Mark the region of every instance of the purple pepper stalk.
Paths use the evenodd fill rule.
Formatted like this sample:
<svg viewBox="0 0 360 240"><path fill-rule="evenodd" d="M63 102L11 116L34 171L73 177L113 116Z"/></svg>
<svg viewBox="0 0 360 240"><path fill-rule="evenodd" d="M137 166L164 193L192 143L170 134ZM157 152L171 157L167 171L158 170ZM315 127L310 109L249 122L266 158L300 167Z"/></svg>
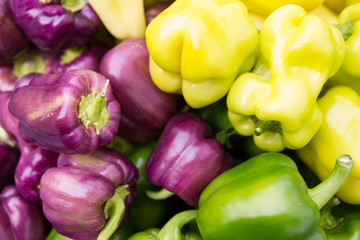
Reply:
<svg viewBox="0 0 360 240"><path fill-rule="evenodd" d="M120 105L113 96L112 91L107 79L102 75L90 70L82 70L81 69L68 71L62 74L51 74L41 75L32 79L28 85L15 89L10 98L9 103L9 112L18 119L21 137L27 142L55 152L71 154L87 154L93 152L99 147L107 145L113 139L117 132L120 119Z"/></svg>
<svg viewBox="0 0 360 240"><path fill-rule="evenodd" d="M189 205L194 206L196 205L203 189L216 177L233 166L233 162L231 156L216 139L212 137L210 129L206 122L196 115L191 113L182 113L176 115L170 119L161 135L157 145L149 157L145 165L147 177L152 183L163 187L164 189L157 193L149 192L149 197L160 199L168 196L174 193L182 199Z"/></svg>
<svg viewBox="0 0 360 240"><path fill-rule="evenodd" d="M122 113L118 134L122 137L137 142L145 142L155 137L165 126L168 121L175 113L177 107L178 95L163 92L152 81L149 71L149 53L146 44L145 39L141 38L125 40L113 48L106 52L100 63L100 72L109 79L116 99L121 103Z"/></svg>
<svg viewBox="0 0 360 240"><path fill-rule="evenodd" d="M114 150L106 148L101 148L89 155L72 155L60 154L58 161L58 167L49 169L41 178L40 187L40 195L43 202L43 212L54 228L57 232L67 237L74 239L109 239L116 229L125 221L124 216L126 216L130 206L135 198L136 182L138 178L138 172L136 167L125 156Z"/></svg>
<svg viewBox="0 0 360 240"><path fill-rule="evenodd" d="M40 49L48 51L58 51L77 46L81 46L87 43L96 32L100 21L97 15L86 0L79 0L75 1L71 0L54 1L48 0L9 0L10 8L16 22L23 30L28 39L31 41Z"/></svg>

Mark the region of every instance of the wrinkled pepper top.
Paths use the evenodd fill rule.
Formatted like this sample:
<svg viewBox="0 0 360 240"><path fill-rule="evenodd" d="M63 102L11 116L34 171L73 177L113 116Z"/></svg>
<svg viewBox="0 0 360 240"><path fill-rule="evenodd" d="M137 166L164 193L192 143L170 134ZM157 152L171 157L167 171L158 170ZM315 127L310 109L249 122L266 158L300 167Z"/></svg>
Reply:
<svg viewBox="0 0 360 240"><path fill-rule="evenodd" d="M352 204L360 204L360 193L358 189L360 188L360 157L359 153L360 141L360 130L358 126L360 126L360 96L349 87L341 86L330 89L318 102L319 106L324 116L324 120L322 126L307 146L297 151L300 157L314 172L320 179L324 179L329 175L334 164L334 156L345 153L352 155L354 162L354 166L350 175L347 180L340 189L337 195L342 201Z"/></svg>
<svg viewBox="0 0 360 240"><path fill-rule="evenodd" d="M322 120L322 115L316 103L317 97L327 79L339 69L344 55L344 42L340 31L319 17L306 14L305 10L296 5L286 5L273 12L266 20L260 33L259 54L259 59L253 71L240 75L230 89L227 99L227 103L229 110L229 118L234 127L240 134L250 136L258 128L258 124L273 121L271 128L258 136L254 136L254 140L257 146L265 150L280 151L286 147L292 149L300 148L307 144L320 127Z"/></svg>
<svg viewBox="0 0 360 240"><path fill-rule="evenodd" d="M165 92L182 93L187 103L194 108L199 108L211 104L225 95L238 74L250 70L254 62L254 51L258 42L258 35L256 27L249 17L246 7L240 1L230 0L178 0L162 12L148 25L145 36L150 55L150 73L155 84Z"/></svg>

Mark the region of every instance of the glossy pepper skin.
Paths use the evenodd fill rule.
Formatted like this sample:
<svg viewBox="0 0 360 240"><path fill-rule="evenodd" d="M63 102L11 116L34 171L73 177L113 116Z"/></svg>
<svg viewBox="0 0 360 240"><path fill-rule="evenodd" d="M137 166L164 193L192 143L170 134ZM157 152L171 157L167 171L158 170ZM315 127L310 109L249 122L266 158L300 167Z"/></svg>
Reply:
<svg viewBox="0 0 360 240"><path fill-rule="evenodd" d="M80 7L76 6L65 6L65 7L56 1L22 0L9 0L10 8L16 23L24 30L26 37L36 45L40 49L51 51L63 50L71 47L83 45L87 43L97 30L99 23L99 19L97 15L91 7L86 1L82 1L82 5ZM62 2L66 4L66 0Z"/></svg>
<svg viewBox="0 0 360 240"><path fill-rule="evenodd" d="M329 174L334 164L333 158L336 154L343 153L351 154L354 160L354 167L349 177L337 194L341 201L352 204L360 204L359 181L360 177L359 146L359 131L357 127L360 122L360 97L355 91L348 87L342 86L330 88L322 98L318 100L318 104L324 116L324 121L319 130L307 146L297 151L300 158L320 179L326 178Z"/></svg>
<svg viewBox="0 0 360 240"><path fill-rule="evenodd" d="M113 90L114 95L121 105L122 114L118 133L120 136L133 141L142 142L152 139L163 129L169 119L174 115L177 108L178 96L161 91L152 81L149 71L149 53L144 39L138 38L134 39L127 39L108 51L101 60L100 67L101 73L109 79Z"/></svg>
<svg viewBox="0 0 360 240"><path fill-rule="evenodd" d="M339 69L344 55L344 42L340 32L334 27L319 17L312 15L307 15L304 9L296 5L286 5L273 12L266 20L260 33L259 54L259 59L253 71L239 76L232 86L227 97L228 115L230 121L239 134L247 136L254 135L254 141L259 148L269 151L281 151L286 147L292 149L297 149L306 145L320 127L322 120L321 112L316 103L316 99L326 80Z"/></svg>
<svg viewBox="0 0 360 240"><path fill-rule="evenodd" d="M42 75L31 80L27 86L19 87L13 92L9 101L9 111L18 119L20 132L24 140L52 151L65 153L78 154L84 154L93 152L99 147L107 145L113 139L117 132L120 119L120 105L113 96L111 88L107 83L106 78L100 74L90 70L71 70L61 74L52 74Z"/></svg>
<svg viewBox="0 0 360 240"><path fill-rule="evenodd" d="M194 114L188 113L183 113L176 115L170 119L162 133L160 138L156 146L147 161L145 166L147 176L151 183L161 186L171 192L175 193L189 205L196 205L199 197L204 188L217 176L221 173L232 167L232 159L230 155L215 138L212 138L210 128L201 118Z"/></svg>
<svg viewBox="0 0 360 240"><path fill-rule="evenodd" d="M254 52L258 42L258 35L256 27L249 17L245 6L239 1L228 0L224 1L216 0L202 0L198 1L190 0L178 0L156 17L148 26L146 30L146 41L150 54L150 73L155 84L163 91L182 94L189 105L194 108L200 108L215 102L227 93L231 85L239 73L249 71L253 65L255 57Z"/></svg>
<svg viewBox="0 0 360 240"><path fill-rule="evenodd" d="M1 65L0 63L0 92L11 91L13 90L16 84L17 77L13 74L13 65L11 64L2 63Z"/></svg>
<svg viewBox="0 0 360 240"><path fill-rule="evenodd" d="M70 238L77 239L108 239L99 236L110 223L112 232L107 233L111 235L119 225L125 212L134 200L135 194L135 186L138 175L136 167L125 157L119 153L113 150L102 148L90 155L70 155L60 154L58 161L58 167L51 168L45 172L41 179L40 186L40 196L43 202L43 211L46 217L50 222L55 230L59 233ZM107 204L113 200L122 202L122 213L112 215L112 207ZM117 218L115 223L111 220L116 215ZM62 207L57 207L60 202ZM120 192L121 189L127 192ZM119 210L115 206L113 209Z"/></svg>
<svg viewBox="0 0 360 240"><path fill-rule="evenodd" d="M19 194L15 186L16 185L8 185L1 191L0 196L0 231L2 239L13 240L17 240L21 239L26 240L44 240L46 237L47 228L45 219L41 210L42 209L28 201Z"/></svg>
<svg viewBox="0 0 360 240"><path fill-rule="evenodd" d="M238 239L240 235L244 239L269 239L269 235L275 239L289 239L294 240L313 239L314 235L320 237L314 239L325 239L320 224L320 214L319 210L332 196L341 184L332 190L326 189L320 195L311 193L312 189L308 190L305 182L300 174L294 161L286 155L278 153L265 153L256 156L233 168L220 175L209 184L202 193L199 202L199 208L196 219L203 240ZM314 196L325 197L321 201L315 200ZM332 188L333 182L326 186ZM351 170L347 166L347 175Z"/></svg>
<svg viewBox="0 0 360 240"><path fill-rule="evenodd" d="M0 22L2 23L0 29L0 62L8 61L18 53L24 49L28 46L28 41L22 29L16 24L9 6L9 0L0 0Z"/></svg>
<svg viewBox="0 0 360 240"><path fill-rule="evenodd" d="M27 154L25 153L22 154L19 163L17 164L14 176L16 186L20 194L21 194L28 200L41 206L41 200L39 194L39 190L40 180L45 171L52 167L54 167L57 165L57 161L59 154L55 152L44 149L40 147L37 147Z"/></svg>

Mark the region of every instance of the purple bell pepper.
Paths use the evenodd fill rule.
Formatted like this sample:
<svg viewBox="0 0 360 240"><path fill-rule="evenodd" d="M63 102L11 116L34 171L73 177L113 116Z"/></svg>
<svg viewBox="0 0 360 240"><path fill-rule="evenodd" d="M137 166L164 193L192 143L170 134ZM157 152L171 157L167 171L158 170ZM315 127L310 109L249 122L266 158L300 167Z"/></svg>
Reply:
<svg viewBox="0 0 360 240"><path fill-rule="evenodd" d="M107 145L113 139L117 132L120 119L120 105L113 96L111 87L105 77L91 70L71 70L61 74L53 74L41 75L32 79L28 85L20 87L14 90L9 101L9 112L19 120L19 129L21 136L26 142L31 143L52 151L70 154L85 154L93 152L99 147Z"/></svg>
<svg viewBox="0 0 360 240"><path fill-rule="evenodd" d="M46 223L44 216L40 208L28 201L19 194L15 186L16 185L7 185L2 191L0 195L0 233L1 239L12 240L44 240L47 234Z"/></svg>
<svg viewBox="0 0 360 240"><path fill-rule="evenodd" d="M41 176L48 168L56 166L58 154L48 150L37 147L24 141L22 138L18 128L18 121L8 110L8 100L10 96L11 92L0 93L0 124L9 135L13 137L20 151L20 159L17 161L11 176L13 180L14 180L20 194L28 200L39 205L41 204L38 188ZM26 85L27 78L23 76L24 82L22 84ZM33 74L29 74L29 79L30 77Z"/></svg>
<svg viewBox="0 0 360 240"><path fill-rule="evenodd" d="M122 115L119 128L119 135L130 140L140 142L149 140L158 134L162 130L169 119L176 111L178 96L173 94L166 93L160 90L152 81L149 71L149 53L144 39L126 39L106 53L102 59L100 65L100 72L109 79L116 99L120 102L122 109Z"/></svg>
<svg viewBox="0 0 360 240"><path fill-rule="evenodd" d="M4 64L0 64L0 92L11 91L15 88L17 78L13 73L13 65L11 64L6 64L2 63Z"/></svg>
<svg viewBox="0 0 360 240"><path fill-rule="evenodd" d="M87 46L75 47L67 49L61 53L57 52L50 52L42 51L38 49L30 49L16 57L13 62L14 62L14 68L13 73L18 77L22 77L31 73L45 74L56 73L63 73L70 70L75 69L85 69L94 71L99 72L100 60L105 52L105 51L101 46L97 45L91 45Z"/></svg>
<svg viewBox="0 0 360 240"><path fill-rule="evenodd" d="M204 188L216 177L233 166L233 162L231 156L216 139L212 137L210 129L206 122L196 115L191 113L181 113L171 118L162 133L158 143L148 159L145 166L148 179L154 184L162 186L166 190L176 194L189 205L193 206L197 204L200 195Z"/></svg>
<svg viewBox="0 0 360 240"><path fill-rule="evenodd" d="M20 153L18 149L4 144L0 144L0 189L14 181L14 178L15 168L18 162L20 157Z"/></svg>
<svg viewBox="0 0 360 240"><path fill-rule="evenodd" d="M15 22L9 7L9 0L0 0L0 24L1 22L0 29L0 62L7 61L9 60L19 52L27 47L28 41L24 33L20 27Z"/></svg>
<svg viewBox="0 0 360 240"><path fill-rule="evenodd" d="M14 176L16 186L20 194L21 194L28 200L41 206L41 201L39 193L40 180L45 171L52 167L56 167L59 154L42 148L38 147L32 151L27 154L22 154L21 158L19 162L16 167L16 170Z"/></svg>
<svg viewBox="0 0 360 240"><path fill-rule="evenodd" d="M40 187L40 196L43 202L43 212L54 228L57 232L67 237L74 239L108 239L124 220L123 215L129 210L129 206L135 199L136 182L138 178L138 169L126 157L114 150L106 148L102 148L89 155L72 155L60 154L58 161L58 167L47 170L41 178Z"/></svg>
<svg viewBox="0 0 360 240"><path fill-rule="evenodd" d="M100 21L96 13L85 0L82 5L76 5L77 1L62 1L64 5L60 4L60 1L42 0L9 0L10 8L16 22L24 31L28 39L34 43L39 49L50 51L55 51L62 50L76 46L85 45L96 32Z"/></svg>

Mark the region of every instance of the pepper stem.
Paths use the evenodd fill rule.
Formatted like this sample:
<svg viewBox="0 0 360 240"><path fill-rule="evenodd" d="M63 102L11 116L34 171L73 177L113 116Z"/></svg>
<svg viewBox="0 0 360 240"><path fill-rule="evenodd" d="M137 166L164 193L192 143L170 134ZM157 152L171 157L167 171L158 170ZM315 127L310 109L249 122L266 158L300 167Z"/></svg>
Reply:
<svg viewBox="0 0 360 240"><path fill-rule="evenodd" d="M259 136L263 134L263 133L267 131L271 131L280 133L282 132L281 127L281 123L277 121L272 120L266 121L261 120L256 117L254 115L250 117L253 122L255 126L254 133L255 136Z"/></svg>
<svg viewBox="0 0 360 240"><path fill-rule="evenodd" d="M71 48L65 50L64 54L61 55L60 59L60 63L61 65L65 65L70 63L80 56L85 51L86 47L84 46L79 46Z"/></svg>
<svg viewBox="0 0 360 240"><path fill-rule="evenodd" d="M93 125L96 130L96 134L99 135L101 129L108 123L109 115L106 106L106 102L107 100L105 96L106 92L109 82L108 78L101 92L96 94L96 90L90 94L86 96L82 96L81 100L79 104L79 117L82 122L86 128L89 128L89 125Z"/></svg>
<svg viewBox="0 0 360 240"><path fill-rule="evenodd" d="M345 24L339 25L335 25L339 30L343 36L343 37L345 41L351 36L352 36L353 32L353 28L354 28L355 21L352 21L351 20L347 21Z"/></svg>
<svg viewBox="0 0 360 240"><path fill-rule="evenodd" d="M158 234L157 239L162 240L180 240L182 239L181 232L182 227L186 224L191 222L195 220L197 215L198 210L186 210L175 215L164 225Z"/></svg>
<svg viewBox="0 0 360 240"><path fill-rule="evenodd" d="M126 189L128 189L128 185L124 185L117 187L117 188L113 196L106 202L104 210L105 218L109 220L107 222L104 227L100 232L97 238L97 240L108 240L116 230L118 227L121 221L125 211L125 206L124 199L131 193Z"/></svg>
<svg viewBox="0 0 360 240"><path fill-rule="evenodd" d="M3 127L0 124L0 143L3 144L7 145L11 147L15 147L16 145L16 141L10 138L10 137Z"/></svg>
<svg viewBox="0 0 360 240"><path fill-rule="evenodd" d="M333 207L334 207L340 204L340 202L339 198L335 197L332 197L324 206L321 210L320 212L321 216L320 226L325 230L327 231L332 229L339 225L343 219L344 218L338 218L333 215L332 212Z"/></svg>
<svg viewBox="0 0 360 240"><path fill-rule="evenodd" d="M315 187L309 190L309 195L311 199L315 202L320 209L331 199L344 183L348 177L351 171L353 164L353 159L348 155L344 154L337 158L334 168L330 175L325 180Z"/></svg>
<svg viewBox="0 0 360 240"><path fill-rule="evenodd" d="M166 199L174 195L174 193L167 190L168 189L162 188L160 191L156 192L148 190L146 191L146 195L150 198L156 200L161 200Z"/></svg>
<svg viewBox="0 0 360 240"><path fill-rule="evenodd" d="M84 0L61 0L61 5L66 9L72 12L76 12L81 10L86 4L86 1Z"/></svg>

